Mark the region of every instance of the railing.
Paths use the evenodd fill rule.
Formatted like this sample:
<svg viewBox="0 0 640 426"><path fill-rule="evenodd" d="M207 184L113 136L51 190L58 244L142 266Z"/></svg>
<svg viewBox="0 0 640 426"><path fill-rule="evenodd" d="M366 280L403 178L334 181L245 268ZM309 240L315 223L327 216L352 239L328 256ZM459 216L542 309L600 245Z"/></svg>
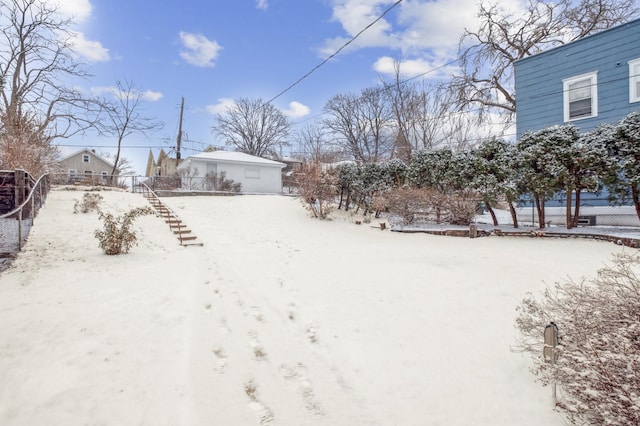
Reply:
<svg viewBox="0 0 640 426"><path fill-rule="evenodd" d="M6 258L14 256L17 252L21 251L32 227L36 216L40 208L44 203L50 188L49 175L45 174L32 184L31 189L25 199L13 210L0 216L0 258ZM24 179L17 179L14 185L17 193L22 191ZM16 176L20 175L27 179L31 179L29 175L21 171L16 171Z"/></svg>
<svg viewBox="0 0 640 426"><path fill-rule="evenodd" d="M94 186L119 188L128 191L137 193L144 192L142 185L147 183L153 190L179 188L180 182L179 177L176 184L176 178L165 178L161 180L157 178L134 175L113 175L91 174L75 174L71 175L67 173L49 173L51 185L60 186L75 186L79 187Z"/></svg>

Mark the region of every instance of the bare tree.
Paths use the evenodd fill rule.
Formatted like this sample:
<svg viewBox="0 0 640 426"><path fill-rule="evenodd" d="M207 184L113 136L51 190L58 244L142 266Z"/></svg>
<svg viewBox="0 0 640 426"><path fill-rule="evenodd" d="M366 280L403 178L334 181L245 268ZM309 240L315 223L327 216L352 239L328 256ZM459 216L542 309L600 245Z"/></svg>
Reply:
<svg viewBox="0 0 640 426"><path fill-rule="evenodd" d="M499 112L508 122L515 112L516 100L514 86L514 62L525 57L538 53L548 48L570 42L629 20L638 15L638 6L636 0L530 0L525 13L516 16L506 13L496 4L481 5L479 10L480 26L477 30L466 29L460 41L460 52L461 64L460 73L451 80L451 89L460 108L478 108L482 119L488 111Z"/></svg>
<svg viewBox="0 0 640 426"><path fill-rule="evenodd" d="M226 139L226 144L233 147L242 152L256 156L275 155L280 147L288 145L285 139L289 133L291 125L287 118L281 111L271 104L259 99L240 98L235 100L233 106L227 107L225 112L216 116L216 124L211 128Z"/></svg>
<svg viewBox="0 0 640 426"><path fill-rule="evenodd" d="M482 137L477 121L472 115L467 112L450 112L445 116L443 116L439 124L443 139L445 144L453 150L458 152L467 150L478 144ZM483 137L490 137L490 135L486 135Z"/></svg>
<svg viewBox="0 0 640 426"><path fill-rule="evenodd" d="M134 166L132 162L128 157L120 156L118 163L118 167L117 168L120 176L133 175L135 174ZM115 154L108 152L101 152L99 156L111 162L115 159Z"/></svg>
<svg viewBox="0 0 640 426"><path fill-rule="evenodd" d="M333 145L328 140L325 130L321 127L311 124L301 128L297 133L295 139L297 143L300 156L311 162L320 162L329 163L337 160L340 154Z"/></svg>
<svg viewBox="0 0 640 426"><path fill-rule="evenodd" d="M397 61L393 64L395 72L393 81L383 81L386 95L388 96L397 134L394 143L394 155L407 163L410 159L412 154L415 150L436 148L444 142L445 136L443 125L443 121L450 115L447 88L438 83L417 83L401 79L401 63Z"/></svg>
<svg viewBox="0 0 640 426"><path fill-rule="evenodd" d="M392 146L392 112L389 105L388 99L379 88L366 88L358 95L349 94L345 95L337 95L331 98L324 107L324 111L329 117L322 122L329 129L339 138L341 146L357 161L366 163L378 161L390 153Z"/></svg>
<svg viewBox="0 0 640 426"><path fill-rule="evenodd" d="M1 154L4 167L22 167L35 174L42 172L52 164L56 152L51 143L56 139L70 137L95 125L99 108L98 104L85 97L71 85L72 80L88 76L85 70L74 58L70 31L71 21L61 18L55 7L45 0L5 0L0 3L0 13L2 25L0 29L0 106ZM31 159L26 164L23 159Z"/></svg>
<svg viewBox="0 0 640 426"><path fill-rule="evenodd" d="M102 105L105 105L106 119L101 128L101 132L107 135L116 137L117 141L116 148L111 175L114 176L119 168L122 143L125 138L133 134L141 134L145 135L150 132L158 130L163 127L163 123L142 114L144 106L143 102L144 98L144 93L140 90L130 81L125 80L124 82L117 81L115 86L110 89L111 94L115 100L104 100Z"/></svg>

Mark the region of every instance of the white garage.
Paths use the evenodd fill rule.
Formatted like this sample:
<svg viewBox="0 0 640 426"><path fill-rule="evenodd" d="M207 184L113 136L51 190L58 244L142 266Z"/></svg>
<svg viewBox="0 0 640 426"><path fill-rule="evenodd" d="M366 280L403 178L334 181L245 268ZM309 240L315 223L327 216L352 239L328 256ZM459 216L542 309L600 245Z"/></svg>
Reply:
<svg viewBox="0 0 640 426"><path fill-rule="evenodd" d="M206 152L191 156L183 160L177 169L180 174L182 182L182 188L188 190L211 190L207 177L213 175L224 173L226 178L242 185L241 192L246 193L282 193L282 169L287 165L279 162L239 152L225 151Z"/></svg>

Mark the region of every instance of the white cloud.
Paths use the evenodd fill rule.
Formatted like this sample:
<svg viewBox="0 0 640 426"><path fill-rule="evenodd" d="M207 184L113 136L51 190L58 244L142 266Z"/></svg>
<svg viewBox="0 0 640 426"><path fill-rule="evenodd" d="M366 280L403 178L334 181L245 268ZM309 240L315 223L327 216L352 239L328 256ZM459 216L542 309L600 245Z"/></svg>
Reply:
<svg viewBox="0 0 640 426"><path fill-rule="evenodd" d="M117 86L95 86L90 88L91 93L95 96L112 96L116 98L120 97L121 98L125 98L125 93L120 91ZM146 101L153 102L160 100L163 96L162 92L158 92L150 90L146 90L141 93L141 98Z"/></svg>
<svg viewBox="0 0 640 426"><path fill-rule="evenodd" d="M235 106L235 101L230 98L219 98L217 104L213 105L208 105L206 108L207 112L214 114L224 114L228 108Z"/></svg>
<svg viewBox="0 0 640 426"><path fill-rule="evenodd" d="M356 41L349 45L349 50L368 48L386 48L398 52L402 57L406 73L427 71L427 67L435 68L457 57L458 45L465 28L475 30L479 24L477 14L479 6L477 0L405 0L397 6L378 23L365 31ZM390 0L331 0L333 11L333 19L341 24L346 34L325 40L321 53L324 58L334 52L345 43L377 18L394 3ZM501 7L516 14L523 9L523 0L496 0ZM389 58L381 58L373 66L381 72L389 67Z"/></svg>
<svg viewBox="0 0 640 426"><path fill-rule="evenodd" d="M52 0L52 4L58 7L58 10L62 13L72 18L77 22L82 22L86 20L90 17L93 8L90 0Z"/></svg>
<svg viewBox="0 0 640 426"><path fill-rule="evenodd" d="M442 63L442 58L435 54L435 58L425 59L427 58L405 59L400 60L388 56L380 57L373 65L374 70L380 74L392 76L396 76L396 66L399 66L400 74L402 78L410 78L419 76L423 76L434 79L444 77L451 74L454 70L456 64L448 65Z"/></svg>
<svg viewBox="0 0 640 426"><path fill-rule="evenodd" d="M263 10L267 10L268 6L268 1L266 0L256 0L256 7L259 9Z"/></svg>
<svg viewBox="0 0 640 426"><path fill-rule="evenodd" d="M322 56L328 56L333 53L375 20L390 6L389 1L373 0L333 0L333 14L332 19L340 23L348 36L341 36L326 40L321 51ZM356 40L349 45L348 49L385 46L393 46L398 47L399 40L395 38L390 32L392 25L384 18L377 22L360 35Z"/></svg>
<svg viewBox="0 0 640 426"><path fill-rule="evenodd" d="M73 45L73 49L76 55L86 61L91 63L100 62L105 62L111 59L108 49L103 46L101 42L87 39L84 33L80 31L71 31L69 40ZM90 0L47 0L49 5L56 8L57 12L65 19L70 18L77 24L81 24L89 20L91 16L93 8Z"/></svg>
<svg viewBox="0 0 640 426"><path fill-rule="evenodd" d="M421 1L409 2L401 5L398 21L399 30L398 35L402 40L403 51L415 51L421 49L445 49L451 52L456 52L460 38L466 28L475 28L477 24L478 5L475 1L463 0L438 0L433 2Z"/></svg>
<svg viewBox="0 0 640 426"><path fill-rule="evenodd" d="M85 60L92 63L99 62L105 62L110 60L109 50L103 46L100 42L88 40L85 37L84 33L78 32L71 32L71 40L74 52Z"/></svg>
<svg viewBox="0 0 640 426"><path fill-rule="evenodd" d="M294 101L289 104L289 109L281 111L287 116L295 118L300 118L309 115L310 111L309 107L299 102Z"/></svg>
<svg viewBox="0 0 640 426"><path fill-rule="evenodd" d="M163 96L162 92L158 92L150 90L147 90L143 92L143 96L142 98L147 101L154 102L160 100Z"/></svg>
<svg viewBox="0 0 640 426"><path fill-rule="evenodd" d="M222 48L217 42L207 39L204 35L189 33L182 31L179 34L182 44L185 49L180 52L180 56L188 63L200 67L211 67L215 66L215 62Z"/></svg>

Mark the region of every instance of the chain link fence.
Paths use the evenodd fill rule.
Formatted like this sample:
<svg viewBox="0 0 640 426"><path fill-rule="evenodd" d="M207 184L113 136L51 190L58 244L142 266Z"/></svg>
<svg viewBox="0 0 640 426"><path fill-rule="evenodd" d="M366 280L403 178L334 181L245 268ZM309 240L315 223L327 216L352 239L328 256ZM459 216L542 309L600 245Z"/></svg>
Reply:
<svg viewBox="0 0 640 426"><path fill-rule="evenodd" d="M8 267L8 262L22 249L32 227L38 211L45 201L50 188L50 180L48 175L44 175L36 181L27 173L20 170L14 171L0 171L0 214L0 240L0 271Z"/></svg>
<svg viewBox="0 0 640 426"><path fill-rule="evenodd" d="M605 194L583 192L581 196L578 214L578 226L623 227L631 227L640 228L640 221L634 206L630 200L612 200ZM566 198L559 194L545 201L545 221L547 225L566 226ZM535 206L530 199L522 199L518 204L517 212L519 221L539 227L539 217ZM575 213L575 198L571 206L571 215Z"/></svg>
<svg viewBox="0 0 640 426"><path fill-rule="evenodd" d="M84 175L80 174L54 173L50 173L49 178L52 185L64 186L65 185L81 187L86 186L98 186L119 188L133 192L141 192L141 184L149 182L151 178L142 176L126 175L88 174Z"/></svg>

